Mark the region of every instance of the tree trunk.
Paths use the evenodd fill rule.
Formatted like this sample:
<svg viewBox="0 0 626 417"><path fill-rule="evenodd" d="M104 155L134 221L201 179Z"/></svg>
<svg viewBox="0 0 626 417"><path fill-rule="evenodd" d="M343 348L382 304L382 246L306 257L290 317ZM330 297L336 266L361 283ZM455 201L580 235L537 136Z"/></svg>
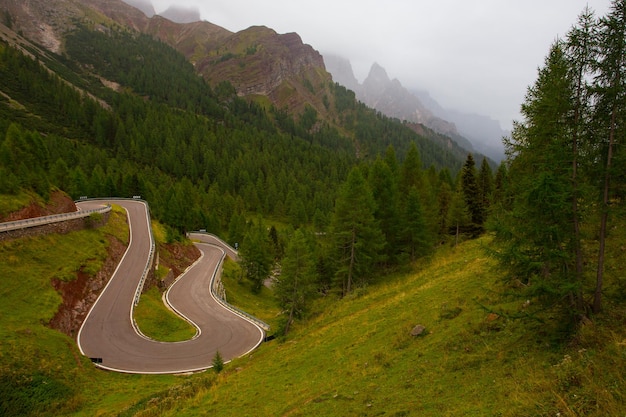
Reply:
<svg viewBox="0 0 626 417"><path fill-rule="evenodd" d="M351 248L350 261L348 273L347 285L346 294L349 294L351 291L352 278L353 270L355 262L355 251L356 231L353 227L352 232Z"/></svg>
<svg viewBox="0 0 626 417"><path fill-rule="evenodd" d="M599 248L596 285L593 304L593 312L598 313L602 311L602 293L605 251L606 239L606 232L608 220L609 208L609 196L611 173L610 175L614 142L616 118L617 109L614 106L612 111L606 167L604 182L602 209L599 236Z"/></svg>
<svg viewBox="0 0 626 417"><path fill-rule="evenodd" d="M581 65L578 75L577 82L575 117L572 152L573 156L572 161L572 185L573 189L572 202L572 214L574 233L575 271L575 279L578 287L574 296L573 304L576 309L578 314L583 314L585 309L582 291L583 269L583 258L580 235L580 228L578 204L579 193L578 178L578 158L579 126L581 118L582 87L583 73Z"/></svg>

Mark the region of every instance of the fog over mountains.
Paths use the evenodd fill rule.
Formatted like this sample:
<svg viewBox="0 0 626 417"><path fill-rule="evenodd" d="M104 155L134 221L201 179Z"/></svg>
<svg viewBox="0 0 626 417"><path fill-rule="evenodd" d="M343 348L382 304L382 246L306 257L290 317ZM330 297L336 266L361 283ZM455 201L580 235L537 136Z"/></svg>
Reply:
<svg viewBox="0 0 626 417"><path fill-rule="evenodd" d="M488 116L467 113L455 110L445 109L432 98L427 91L418 89L410 90L404 87L399 80L389 78L384 68L377 63L373 64L366 79L361 83L356 79L350 61L334 54L323 54L327 71L332 74L334 81L354 91L360 101L388 116L411 122L421 123L439 133L449 136L468 151L477 151L486 155L495 161L500 161L505 157L501 138L510 134L503 130L498 122Z"/></svg>
<svg viewBox="0 0 626 417"><path fill-rule="evenodd" d="M504 159L502 137L510 134L503 130L497 121L488 116L444 108L432 97L426 89L404 87L398 79L390 79L385 69L377 63L373 64L366 79L361 84L356 78L350 61L340 56L331 54L323 54L325 67L336 82L355 92L358 99L367 105L390 117L421 124L437 132L450 137L468 151L477 151L496 161ZM189 23L202 20L198 8L174 5L158 14L176 23ZM146 16L151 17L157 13L150 0L123 0L128 4L141 10Z"/></svg>
<svg viewBox="0 0 626 417"><path fill-rule="evenodd" d="M197 7L193 7L176 4L159 13L159 15L175 23L190 23L202 21L199 9ZM122 0L127 4L136 8L143 12L146 16L150 18L157 14L153 4L150 0Z"/></svg>

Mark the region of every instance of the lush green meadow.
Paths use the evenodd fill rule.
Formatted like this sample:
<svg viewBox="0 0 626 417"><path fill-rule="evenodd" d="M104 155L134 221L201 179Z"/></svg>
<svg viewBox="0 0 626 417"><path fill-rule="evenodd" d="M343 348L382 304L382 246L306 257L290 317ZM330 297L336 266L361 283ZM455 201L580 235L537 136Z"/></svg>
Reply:
<svg viewBox="0 0 626 417"><path fill-rule="evenodd" d="M308 320L298 325L288 339L269 342L248 357L233 361L221 375L213 387L176 406L166 415L275 416L417 415L424 416L460 415L541 416L623 415L626 410L624 403L626 352L626 330L622 327L626 311L611 301L607 313L584 325L576 335L568 338L554 330L560 326L548 315L534 319L514 319L523 308L524 301L508 295L511 290L502 284L500 270L486 250L492 243L490 236L463 243L459 248L442 248L432 258L413 265L412 271L378 277L378 282L340 301L330 298L319 300ZM624 271L624 262L619 256L625 238L615 233L610 271ZM409 334L416 324L426 326L425 335L414 337ZM613 274L609 288L619 289L619 274ZM621 297L618 291L607 296L614 301Z"/></svg>

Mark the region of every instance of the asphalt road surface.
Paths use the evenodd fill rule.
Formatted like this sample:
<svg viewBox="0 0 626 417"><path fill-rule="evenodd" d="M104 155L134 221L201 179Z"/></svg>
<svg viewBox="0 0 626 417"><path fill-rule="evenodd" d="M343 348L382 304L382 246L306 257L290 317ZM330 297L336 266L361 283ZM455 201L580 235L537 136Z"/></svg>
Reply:
<svg viewBox="0 0 626 417"><path fill-rule="evenodd" d="M211 367L217 350L225 361L244 355L257 347L264 338L264 331L256 325L227 310L214 299L209 290L209 283L224 254L224 250L215 244L196 243L203 256L181 277L169 289L167 297L172 307L198 328L195 338L184 342L168 343L151 340L138 333L132 322L132 310L136 291L142 274L148 261L151 247L146 206L143 202L134 200L81 201L78 205L81 210L108 203L117 204L127 210L131 233L130 244L116 271L87 316L77 336L78 345L82 353L88 357L101 359L100 367L120 372L150 374L155 373L181 373L199 371Z"/></svg>

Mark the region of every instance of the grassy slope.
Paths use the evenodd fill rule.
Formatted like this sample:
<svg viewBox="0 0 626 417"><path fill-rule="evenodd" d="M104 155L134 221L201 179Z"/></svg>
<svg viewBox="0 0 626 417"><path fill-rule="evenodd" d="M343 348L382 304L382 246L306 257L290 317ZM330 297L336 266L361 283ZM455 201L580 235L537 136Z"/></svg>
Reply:
<svg viewBox="0 0 626 417"><path fill-rule="evenodd" d="M491 240L486 238L464 243L460 248L442 250L427 262L416 266L415 273L388 277L357 296L340 301L322 299L316 309L318 313L282 343L275 341L264 345L250 357L234 361L220 377L214 387L175 407L169 415L196 415L200 413L224 416L287 415L291 416L402 415L438 416L445 415L476 415L527 416L623 415L626 410L625 402L626 330L622 324L626 310L610 303L621 297L607 297L607 308L612 314L598 316L595 323L584 326L575 341L565 346L555 342L548 324L507 319L490 315L480 304L511 311L518 310L522 301L509 299L502 295L505 290L499 282L500 274L493 260L487 257L484 250ZM426 325L428 335L415 338L408 334L415 324ZM617 255L608 271L625 270ZM613 247L620 251L625 239L616 234ZM616 280L609 280L608 287L616 288Z"/></svg>

